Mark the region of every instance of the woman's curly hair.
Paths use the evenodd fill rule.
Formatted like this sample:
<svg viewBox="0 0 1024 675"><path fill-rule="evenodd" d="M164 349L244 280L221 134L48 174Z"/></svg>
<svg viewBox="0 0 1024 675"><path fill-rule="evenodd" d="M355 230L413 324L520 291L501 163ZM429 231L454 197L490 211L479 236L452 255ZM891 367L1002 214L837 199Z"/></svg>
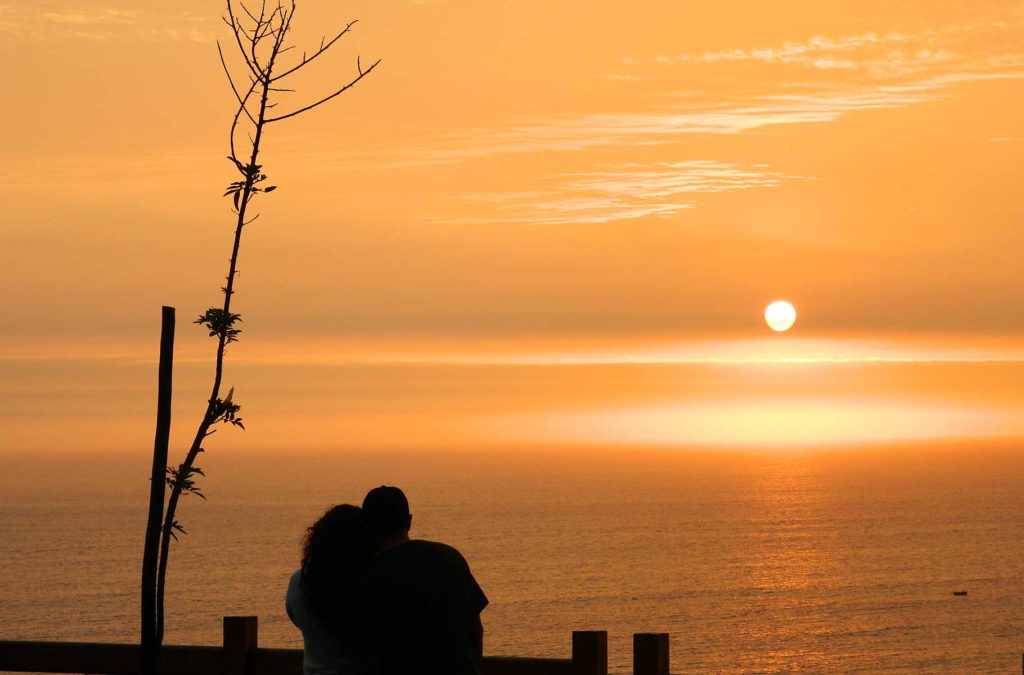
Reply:
<svg viewBox="0 0 1024 675"><path fill-rule="evenodd" d="M307 530L303 544L301 567L301 586L314 615L322 621L339 625L346 624L346 612L352 610L351 603L353 583L369 564L373 556L372 542L363 521L360 507L343 504L332 507Z"/></svg>

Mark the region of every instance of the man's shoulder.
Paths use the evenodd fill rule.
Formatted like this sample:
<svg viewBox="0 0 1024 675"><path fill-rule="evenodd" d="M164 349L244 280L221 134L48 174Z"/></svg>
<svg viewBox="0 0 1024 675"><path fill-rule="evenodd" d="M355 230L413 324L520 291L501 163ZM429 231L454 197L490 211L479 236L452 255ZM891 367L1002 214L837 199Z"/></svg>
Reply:
<svg viewBox="0 0 1024 675"><path fill-rule="evenodd" d="M385 552L379 559L380 566L384 568L404 569L413 568L424 574L433 569L463 569L468 567L464 557L455 547L443 543L426 540L414 539L401 544Z"/></svg>
<svg viewBox="0 0 1024 675"><path fill-rule="evenodd" d="M468 565L461 552L453 546L438 542L427 540L412 540L405 545L413 547L409 549L411 556L421 560L430 561L462 567Z"/></svg>
<svg viewBox="0 0 1024 675"><path fill-rule="evenodd" d="M406 545L412 545L415 550L421 551L438 555L462 557L462 554L453 546L439 542L418 539L414 539L409 541Z"/></svg>
<svg viewBox="0 0 1024 675"><path fill-rule="evenodd" d="M438 542L419 539L411 539L383 552L380 558L403 558L407 557L428 558L462 558L462 554L452 546Z"/></svg>

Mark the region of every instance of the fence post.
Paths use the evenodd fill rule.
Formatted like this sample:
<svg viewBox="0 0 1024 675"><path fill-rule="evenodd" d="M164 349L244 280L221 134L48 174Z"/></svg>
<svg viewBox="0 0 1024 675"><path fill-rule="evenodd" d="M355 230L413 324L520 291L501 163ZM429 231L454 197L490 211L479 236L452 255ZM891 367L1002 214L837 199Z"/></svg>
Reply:
<svg viewBox="0 0 1024 675"><path fill-rule="evenodd" d="M608 675L607 631L573 631L572 636L572 653L573 671L575 675Z"/></svg>
<svg viewBox="0 0 1024 675"><path fill-rule="evenodd" d="M633 638L633 669L634 675L669 675L670 671L669 658L669 633L634 633Z"/></svg>
<svg viewBox="0 0 1024 675"><path fill-rule="evenodd" d="M258 621L256 616L243 616L239 617L223 617L223 662L222 671L223 675L247 675L250 659L258 645Z"/></svg>
<svg viewBox="0 0 1024 675"><path fill-rule="evenodd" d="M145 675L154 675L157 671L157 660L162 638L157 632L157 583L159 547L165 497L167 462L171 417L174 336L175 328L175 311L173 307L163 306L162 312L158 375L158 387L156 427L151 469L151 479L148 516L145 536L141 576L140 620L141 672Z"/></svg>

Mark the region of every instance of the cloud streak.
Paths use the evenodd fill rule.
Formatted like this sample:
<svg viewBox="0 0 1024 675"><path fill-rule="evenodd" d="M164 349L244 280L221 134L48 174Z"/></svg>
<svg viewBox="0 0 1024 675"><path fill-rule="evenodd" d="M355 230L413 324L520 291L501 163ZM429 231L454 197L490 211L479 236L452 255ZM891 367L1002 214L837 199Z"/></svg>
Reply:
<svg viewBox="0 0 1024 675"><path fill-rule="evenodd" d="M977 60L978 48L969 46L969 41L983 35L988 37L986 44L995 45L1007 40L1006 48L1015 51L1016 37L1009 29L1020 28L1020 22L988 21L926 30L916 33L892 32L870 32L839 37L814 36L804 41L787 41L772 47L710 51L697 54L662 55L644 60L628 57L621 60L622 66L633 67L648 65L664 66L669 65L685 66L746 63L750 64L800 66L823 69L859 70L877 78L901 77L925 71L944 64L969 65L972 60Z"/></svg>
<svg viewBox="0 0 1024 675"><path fill-rule="evenodd" d="M501 155L546 152L576 152L602 146L667 144L689 135L730 135L756 131L770 126L829 123L853 112L903 108L947 97L953 85L974 81L1024 77L1024 53L1015 45L1021 22L989 22L931 30L920 33L865 33L837 38L817 36L802 42L785 42L777 47L712 51L694 55L660 56L645 60L626 58L621 62L630 72L606 74L605 79L627 83L663 81L666 94L677 99L655 110L571 115L515 122L492 128L471 129L439 138L425 146L401 148L364 158L349 156L361 168L395 168L459 162ZM714 101L693 101L693 91L680 91L673 74L697 67L713 67L741 63L773 69L757 80L759 90L749 91L750 73L741 78L747 88ZM811 81L776 66L801 66L841 78ZM986 45L970 47L968 37Z"/></svg>
<svg viewBox="0 0 1024 675"><path fill-rule="evenodd" d="M714 161L703 160L644 165L636 164L615 165L596 171L548 176L547 180L557 183L551 190L471 194L466 199L495 207L494 212L475 218L470 222L514 222L536 225L552 225L572 223L598 223L651 216L666 217L696 206L692 201L678 199L685 195L707 194L746 189L776 187L787 177L762 165L746 166Z"/></svg>
<svg viewBox="0 0 1024 675"><path fill-rule="evenodd" d="M689 135L730 135L756 131L770 126L829 123L853 112L903 108L947 97L949 88L960 83L998 79L1024 79L1024 58L1012 59L1002 58L986 67L917 78L909 81L859 84L827 85L798 94L791 93L793 85L778 87L773 91L725 102L687 103L670 106L663 110L647 112L591 114L525 122L495 129L474 129L445 137L428 146L404 148L373 154L377 160L363 164L357 154L349 156L353 168L387 169L444 164L511 154L547 152L575 152L603 146L667 144Z"/></svg>
<svg viewBox="0 0 1024 675"><path fill-rule="evenodd" d="M292 338L252 345L233 360L240 365L272 366L433 365L472 366L607 366L630 365L767 366L810 366L950 364L1024 364L1024 343L1018 338L995 340L988 336L967 336L965 340L945 341L930 334L897 338L875 339L790 337L784 344L767 338L750 338L665 342L639 340L610 345L573 338L571 344L543 341L516 344L469 341L432 342L428 341L312 341L296 343ZM155 363L153 352L128 342L101 341L73 343L0 343L0 362L11 365L67 362L120 363L146 366ZM183 364L204 364L209 357L204 348L184 345L175 359Z"/></svg>
<svg viewBox="0 0 1024 675"><path fill-rule="evenodd" d="M102 42L117 39L151 41L180 41L209 42L215 39L214 31L207 27L205 18L186 12L178 12L170 16L150 10L114 8L99 8L88 10L61 10L0 5L0 32L31 40L50 40L56 37L82 39L97 42Z"/></svg>
<svg viewBox="0 0 1024 675"><path fill-rule="evenodd" d="M913 37L900 33L877 34L873 32L864 34L834 38L816 36L804 42L787 41L777 47L748 49L736 49L705 52L701 54L685 54L674 56L656 56L651 62L662 65L677 64L736 62L751 61L770 64L791 64L814 65L816 61L838 52L851 52L887 44L896 44L908 42ZM632 58L626 58L622 60L623 65L635 65L640 62Z"/></svg>
<svg viewBox="0 0 1024 675"><path fill-rule="evenodd" d="M896 108L939 98L942 83L934 81L904 85L834 88L797 96L779 93L759 95L745 100L719 103L677 105L663 111L647 112L594 114L526 122L501 129L477 129L451 135L430 146L392 150L393 159L358 166L362 168L385 169L450 163L499 155L541 152L571 152L612 145L648 145L668 143L687 135L708 134L736 134L753 131L770 126L830 122L849 112L875 109Z"/></svg>

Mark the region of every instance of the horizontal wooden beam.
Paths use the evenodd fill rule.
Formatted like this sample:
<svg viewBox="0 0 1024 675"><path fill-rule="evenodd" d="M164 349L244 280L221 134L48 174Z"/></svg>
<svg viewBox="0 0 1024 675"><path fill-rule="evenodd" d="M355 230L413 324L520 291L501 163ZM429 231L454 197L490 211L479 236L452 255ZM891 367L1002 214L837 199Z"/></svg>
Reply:
<svg viewBox="0 0 1024 675"><path fill-rule="evenodd" d="M141 650L138 645L58 642L0 641L0 672L77 673L112 675L136 675L140 672ZM184 646L168 646L161 648L158 671L162 675L218 675L221 669L222 647Z"/></svg>
<svg viewBox="0 0 1024 675"><path fill-rule="evenodd" d="M575 671L571 660L565 659L546 659L538 658L485 656L483 662L482 675L573 675Z"/></svg>
<svg viewBox="0 0 1024 675"><path fill-rule="evenodd" d="M298 675L302 673L303 653L302 649L279 649L257 648L251 662L250 675L278 675L293 674Z"/></svg>
<svg viewBox="0 0 1024 675"><path fill-rule="evenodd" d="M137 645L130 644L18 641L0 641L0 672L75 673L113 675L138 675L140 671L141 648ZM157 672L161 675L221 675L226 664L223 659L224 651L222 647L166 645L161 649ZM574 668L572 660L514 657L489 656L484 658L483 675L574 675ZM251 655L250 675L299 675L302 670L302 650L257 648Z"/></svg>

